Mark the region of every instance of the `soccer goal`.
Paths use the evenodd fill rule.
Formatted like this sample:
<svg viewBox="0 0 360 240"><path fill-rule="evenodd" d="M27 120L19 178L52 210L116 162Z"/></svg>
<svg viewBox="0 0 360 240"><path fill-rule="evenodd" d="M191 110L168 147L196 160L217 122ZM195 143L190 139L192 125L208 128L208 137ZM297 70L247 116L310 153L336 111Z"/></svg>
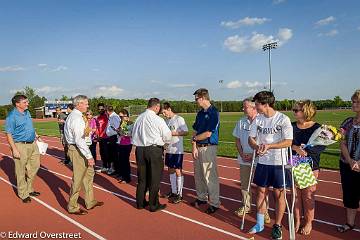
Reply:
<svg viewBox="0 0 360 240"><path fill-rule="evenodd" d="M136 116L140 114L146 110L147 106L145 105L130 105L127 107L124 108L129 112L130 116Z"/></svg>

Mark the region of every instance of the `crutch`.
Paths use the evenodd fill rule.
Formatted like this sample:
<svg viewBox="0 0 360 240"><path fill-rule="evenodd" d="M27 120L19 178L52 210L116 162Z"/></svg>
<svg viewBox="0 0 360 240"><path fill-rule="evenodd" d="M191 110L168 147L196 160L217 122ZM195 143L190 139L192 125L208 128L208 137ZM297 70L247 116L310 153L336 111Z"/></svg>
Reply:
<svg viewBox="0 0 360 240"><path fill-rule="evenodd" d="M247 188L247 192L250 193L251 184L252 180L253 171L256 155L256 150L254 150L253 153L251 165L250 171L249 180ZM243 204L244 211L243 212L242 221L240 229L242 230L244 229L245 217L246 213L245 209L250 198L245 198L245 200Z"/></svg>
<svg viewBox="0 0 360 240"><path fill-rule="evenodd" d="M294 180L293 172L293 168L291 166L291 172L292 192L292 200L291 207L290 207L287 199L286 188L285 168L285 166L287 163L287 161L284 163L283 150L282 148L282 162L283 182L284 194L286 205L286 206L288 213L289 235L290 233L289 239L291 240L295 240L295 233L294 214L295 198L296 196ZM290 158L292 158L292 151L290 147L285 149L289 152L290 152ZM287 158L288 154L285 153L285 159L287 160Z"/></svg>

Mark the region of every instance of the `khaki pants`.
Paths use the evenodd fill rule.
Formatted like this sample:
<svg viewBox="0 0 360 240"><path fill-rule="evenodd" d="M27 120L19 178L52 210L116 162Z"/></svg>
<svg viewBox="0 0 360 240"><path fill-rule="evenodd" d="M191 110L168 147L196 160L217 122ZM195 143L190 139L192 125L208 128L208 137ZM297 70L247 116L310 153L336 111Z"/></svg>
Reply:
<svg viewBox="0 0 360 240"><path fill-rule="evenodd" d="M20 159L14 159L15 165L15 171L17 182L17 188L18 196L22 199L29 197L29 193L34 192L33 185L34 179L40 166L40 157L39 150L35 142L31 144L18 143L14 143L20 154Z"/></svg>
<svg viewBox="0 0 360 240"><path fill-rule="evenodd" d="M251 207L251 186L249 192L247 191L249 183L250 173L251 169L251 165L241 164L240 165L240 173L241 189L243 206L244 206L246 211L250 211ZM253 168L253 172L254 174L255 167Z"/></svg>
<svg viewBox="0 0 360 240"><path fill-rule="evenodd" d="M202 201L206 201L209 197L209 204L215 207L220 207L219 192L219 183L217 165L217 145L210 145L206 147L198 147L198 159L194 161L194 174L197 198Z"/></svg>
<svg viewBox="0 0 360 240"><path fill-rule="evenodd" d="M83 186L85 193L85 204L87 209L91 208L98 202L94 199L93 190L93 179L95 174L93 166L88 166L87 160L81 153L79 149L72 145L69 145L69 156L72 162L73 166L73 173L72 184L70 192L70 197L68 205L68 210L70 213L79 211L80 207L78 203L77 203L81 186Z"/></svg>

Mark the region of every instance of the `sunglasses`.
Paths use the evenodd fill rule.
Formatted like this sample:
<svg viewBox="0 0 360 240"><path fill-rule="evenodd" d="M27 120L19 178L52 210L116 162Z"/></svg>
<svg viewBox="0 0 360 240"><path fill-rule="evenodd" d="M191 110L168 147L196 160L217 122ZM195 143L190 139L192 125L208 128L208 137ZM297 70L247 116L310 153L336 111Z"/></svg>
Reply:
<svg viewBox="0 0 360 240"><path fill-rule="evenodd" d="M104 111L106 109L102 108L99 108L98 111Z"/></svg>
<svg viewBox="0 0 360 240"><path fill-rule="evenodd" d="M300 109L293 109L293 112L296 113L303 111Z"/></svg>

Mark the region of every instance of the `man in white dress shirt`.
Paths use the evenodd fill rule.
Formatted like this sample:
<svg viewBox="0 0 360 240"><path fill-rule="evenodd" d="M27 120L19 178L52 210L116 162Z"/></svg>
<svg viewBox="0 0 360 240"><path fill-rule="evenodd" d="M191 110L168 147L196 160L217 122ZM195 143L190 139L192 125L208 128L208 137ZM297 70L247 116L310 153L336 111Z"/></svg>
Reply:
<svg viewBox="0 0 360 240"><path fill-rule="evenodd" d="M136 195L137 209L143 209L148 203L151 213L166 208L166 204L160 204L158 195L162 173L164 165L163 158L164 145L170 143L172 136L173 135L163 119L157 115L161 108L159 99L155 98L151 98L148 102L147 110L138 117L135 122L132 133L132 142L136 147L136 154L138 181ZM149 188L149 203L146 202L145 197L147 188Z"/></svg>
<svg viewBox="0 0 360 240"><path fill-rule="evenodd" d="M73 173L72 184L70 192L70 197L67 210L70 214L83 215L87 214L87 211L80 208L79 204L77 203L81 186L83 185L85 192L85 203L88 210L95 208L93 207L101 206L105 203L94 200L93 189L94 167L95 162L88 146L85 140L85 122L82 114L87 111L89 105L87 96L79 95L74 98L74 101L75 108L68 117L64 127L64 132L66 140L69 145L69 149L68 153L73 165Z"/></svg>

